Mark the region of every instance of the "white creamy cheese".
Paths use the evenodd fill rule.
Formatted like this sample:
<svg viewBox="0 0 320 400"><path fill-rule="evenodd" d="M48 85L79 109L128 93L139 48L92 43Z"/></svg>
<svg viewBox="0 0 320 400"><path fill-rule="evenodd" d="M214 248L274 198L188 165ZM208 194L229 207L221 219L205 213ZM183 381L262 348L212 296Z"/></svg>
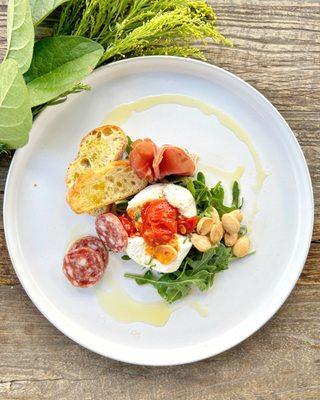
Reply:
<svg viewBox="0 0 320 400"><path fill-rule="evenodd" d="M177 234L179 249L178 253L177 258L170 263L166 265L162 263L156 259L151 257L146 251L146 244L143 238L138 236L129 238L127 247L126 251L129 257L138 264L156 271L163 273L167 273L176 271L180 266L183 260L191 249L192 245L188 237Z"/></svg>
<svg viewBox="0 0 320 400"><path fill-rule="evenodd" d="M197 213L195 200L189 190L181 186L173 184L160 184L154 184L147 187L141 191L130 200L128 204L127 210L140 206L142 206L145 202L162 198L165 198L170 204L178 209L181 215L189 218L195 216Z"/></svg>
<svg viewBox="0 0 320 400"><path fill-rule="evenodd" d="M189 218L197 215L196 204L192 194L186 188L173 184L164 184L160 183L148 186L132 198L128 204L127 211L134 208L143 206L145 202L162 198L165 198L170 204L178 209L181 215ZM178 253L177 258L167 265L163 264L156 259L151 257L146 251L146 243L142 237L133 237L129 238L126 251L129 257L138 264L148 268L151 268L158 272L167 273L175 271L179 268L183 260L191 249L192 245L188 237L178 234Z"/></svg>

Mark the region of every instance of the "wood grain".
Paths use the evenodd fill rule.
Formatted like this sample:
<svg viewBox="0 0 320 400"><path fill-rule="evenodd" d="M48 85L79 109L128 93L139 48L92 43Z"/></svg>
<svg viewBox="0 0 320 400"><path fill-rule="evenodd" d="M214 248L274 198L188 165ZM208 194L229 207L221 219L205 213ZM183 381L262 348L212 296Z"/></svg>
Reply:
<svg viewBox="0 0 320 400"><path fill-rule="evenodd" d="M293 130L305 154L312 178L315 198L315 225L311 249L303 272L295 289L285 304L272 320L257 333L238 346L216 357L194 364L176 367L151 368L128 365L101 357L79 346L57 331L35 308L21 287L14 273L5 244L2 219L0 225L0 399L94 399L98 398L123 399L167 399L272 400L320 399L320 152L320 2L315 0L218 0L212 3L219 17L218 23L222 31L234 40L234 49L223 48L212 45L205 48L208 60L240 76L259 90L278 108ZM5 55L5 0L0 0L0 59ZM2 203L6 175L11 159L2 157L0 161L0 202Z"/></svg>

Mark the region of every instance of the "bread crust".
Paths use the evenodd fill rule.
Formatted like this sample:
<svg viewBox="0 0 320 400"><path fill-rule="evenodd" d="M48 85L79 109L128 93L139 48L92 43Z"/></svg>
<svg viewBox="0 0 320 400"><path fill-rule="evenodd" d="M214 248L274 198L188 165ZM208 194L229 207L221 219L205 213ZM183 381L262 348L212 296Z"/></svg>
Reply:
<svg viewBox="0 0 320 400"><path fill-rule="evenodd" d="M127 137L120 127L113 125L103 125L94 129L84 136L81 141L79 151L75 160L69 164L66 177L67 193L67 200L71 195L72 189L75 184L83 175L87 175L88 171L94 171L96 172L107 167L110 163L121 159L127 145L128 141ZM109 211L109 206L105 205L85 211L94 216L100 215L101 213Z"/></svg>

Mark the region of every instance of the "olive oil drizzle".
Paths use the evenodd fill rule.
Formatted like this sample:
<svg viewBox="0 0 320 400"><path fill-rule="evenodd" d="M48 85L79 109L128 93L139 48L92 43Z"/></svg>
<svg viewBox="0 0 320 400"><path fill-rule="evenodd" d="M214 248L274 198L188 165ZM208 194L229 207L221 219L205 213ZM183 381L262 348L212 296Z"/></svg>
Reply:
<svg viewBox="0 0 320 400"><path fill-rule="evenodd" d="M252 189L255 193L255 200L252 215L249 221L250 226L258 209L258 197L267 175L264 169L258 152L251 138L248 134L234 119L224 112L213 106L191 97L183 95L171 94L160 95L144 97L130 103L123 104L115 108L107 114L103 121L104 124L109 124L122 125L130 119L134 113L141 113L159 105L172 104L196 109L207 116L215 116L222 126L223 126L233 133L236 138L245 144L252 157L255 166L256 174L256 178ZM126 323L141 322L158 327L164 326L167 322L174 311L180 308L174 308L162 301L145 303L134 300L129 296L119 283L112 279L107 282L107 291L100 287L96 289L99 303L104 310L115 319L121 322ZM240 180L244 172L244 166L239 166L233 171L225 171L217 167L206 164L204 168L218 176L231 180ZM192 301L184 303L198 312L200 316L205 317L208 315L208 309L196 301Z"/></svg>

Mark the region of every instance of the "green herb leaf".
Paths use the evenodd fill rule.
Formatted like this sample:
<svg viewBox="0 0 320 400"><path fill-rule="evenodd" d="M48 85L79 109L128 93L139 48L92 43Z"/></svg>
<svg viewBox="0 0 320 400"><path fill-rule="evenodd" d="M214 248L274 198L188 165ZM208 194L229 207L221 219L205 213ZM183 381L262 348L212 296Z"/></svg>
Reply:
<svg viewBox="0 0 320 400"><path fill-rule="evenodd" d="M237 181L235 181L233 185L232 192L232 206L238 208L240 208L239 200L240 192L239 185Z"/></svg>
<svg viewBox="0 0 320 400"><path fill-rule="evenodd" d="M46 38L36 43L34 49L34 56L30 68L25 75L25 77L30 95L31 106L35 106L50 101L65 92L71 89L82 79L91 73L99 60L103 52L103 48L97 43L89 39L78 37L52 37Z"/></svg>
<svg viewBox="0 0 320 400"><path fill-rule="evenodd" d="M127 145L125 151L127 154L128 155L129 155L132 149L131 144L132 146L132 142L133 142L131 138L127 135L128 144Z"/></svg>
<svg viewBox="0 0 320 400"><path fill-rule="evenodd" d="M28 91L23 77L19 71L18 65L16 61L7 58L0 66L0 143L7 149L15 149L21 147L27 143L28 139L28 134L31 128L32 122L32 116L29 99Z"/></svg>
<svg viewBox="0 0 320 400"><path fill-rule="evenodd" d="M5 58L15 60L18 64L19 69L22 74L27 71L30 65L32 58L34 42L34 29L31 16L29 0L9 0L7 15L7 53Z"/></svg>
<svg viewBox="0 0 320 400"><path fill-rule="evenodd" d="M199 252L193 248L190 252L188 257L177 271L171 273L159 275L155 275L149 270L143 275L125 273L125 277L135 279L139 285L146 284L150 284L156 288L160 296L170 303L187 296L192 286L196 286L199 290L204 291L209 289L212 285L216 273L227 269L231 254L230 250L220 243L218 247L212 248L208 251L204 253Z"/></svg>
<svg viewBox="0 0 320 400"><path fill-rule="evenodd" d="M192 194L195 199L197 207L198 214L200 217L205 216L210 216L212 211L213 206L217 211L221 217L224 213L227 213L239 208L239 201L240 191L239 187L238 182L234 182L233 189L233 198L231 206L226 206L224 203L225 193L221 182L219 182L212 188L208 187L205 182L205 177L203 173L199 172L196 179L188 178L180 178L174 182L178 184L187 188Z"/></svg>
<svg viewBox="0 0 320 400"><path fill-rule="evenodd" d="M116 212L120 214L121 213L127 212L126 211L128 205L128 201L130 200L126 199L125 200L121 200L116 202L115 204L116 208Z"/></svg>
<svg viewBox="0 0 320 400"><path fill-rule="evenodd" d="M70 0L30 0L30 5L33 23L36 27L38 25L50 14L58 7L58 6Z"/></svg>
<svg viewBox="0 0 320 400"><path fill-rule="evenodd" d="M122 260L128 261L132 259L127 255L124 255L120 258L122 258Z"/></svg>
<svg viewBox="0 0 320 400"><path fill-rule="evenodd" d="M205 182L205 176L200 170L197 175L197 180L202 183L205 184L206 180Z"/></svg>

